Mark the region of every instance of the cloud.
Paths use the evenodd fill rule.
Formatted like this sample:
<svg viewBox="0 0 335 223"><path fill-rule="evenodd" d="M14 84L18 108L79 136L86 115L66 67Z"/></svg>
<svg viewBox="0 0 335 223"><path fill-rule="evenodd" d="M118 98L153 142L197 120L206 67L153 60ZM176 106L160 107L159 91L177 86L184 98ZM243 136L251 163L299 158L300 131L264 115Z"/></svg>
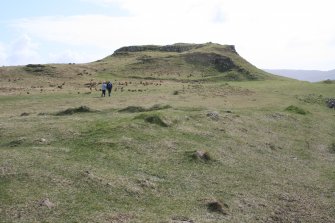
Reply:
<svg viewBox="0 0 335 223"><path fill-rule="evenodd" d="M100 48L107 48L111 49L125 45L134 44L165 44L183 41L204 42L211 41L212 37L203 35L209 32L205 29L214 24L213 19L222 21L222 11L219 10L221 1L215 0L208 0L162 1L144 0L140 1L126 0L84 0L94 2L97 4L119 4L119 7L124 9L129 12L128 16L88 15L28 18L17 20L12 23L13 27L31 35L45 40L74 45L88 45ZM220 33L215 32L216 35Z"/></svg>
<svg viewBox="0 0 335 223"><path fill-rule="evenodd" d="M210 41L225 44L234 44L241 55L257 66L263 68L305 68L330 69L335 63L335 54L334 48L324 43L332 43L335 35L332 29L335 25L335 17L332 11L332 0L299 0L293 1L285 0L279 1L257 0L252 1L242 0L169 0L80 0L97 4L103 4L117 7L127 12L124 16L98 15L55 16L28 18L12 21L11 26L35 39L39 39L49 44L62 44L69 47L68 58L86 58L85 48L94 48L100 53L92 53L102 58L118 48L127 45L150 44L171 44L177 42L201 43ZM30 54L37 49L30 46ZM53 55L62 54L62 52L54 52ZM322 61L328 61L326 66ZM49 57L59 60L54 56Z"/></svg>
<svg viewBox="0 0 335 223"><path fill-rule="evenodd" d="M7 45L0 44L0 63L3 65L22 65L30 63L37 63L41 61L41 57L37 51L37 44L33 42L29 36L24 34L24 35L19 36Z"/></svg>
<svg viewBox="0 0 335 223"><path fill-rule="evenodd" d="M157 19L163 18L167 16L175 16L178 18L182 17L184 18L190 16L194 17L194 16L202 18L205 16L211 17L212 16L207 14L209 13L213 14L213 10L223 4L224 0L185 0L181 1L177 0L140 0L142 1L134 0L94 0L95 3L112 4L118 4L120 8L121 8L129 12L131 16L142 17L152 17Z"/></svg>

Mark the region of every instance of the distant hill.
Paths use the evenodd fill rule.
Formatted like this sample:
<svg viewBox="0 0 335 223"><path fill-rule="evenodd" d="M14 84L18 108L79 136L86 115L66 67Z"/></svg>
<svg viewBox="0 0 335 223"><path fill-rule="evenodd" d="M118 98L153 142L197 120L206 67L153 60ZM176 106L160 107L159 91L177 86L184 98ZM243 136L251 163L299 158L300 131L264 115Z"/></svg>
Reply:
<svg viewBox="0 0 335 223"><path fill-rule="evenodd" d="M100 63L100 67L104 67L106 73L112 73L119 76L133 78L146 78L172 80L229 80L229 81L274 79L279 77L270 74L254 66L240 56L236 51L234 45L223 45L212 43L198 44L178 43L173 45L159 46L154 45L132 46L123 47L117 50L111 55L95 63Z"/></svg>
<svg viewBox="0 0 335 223"><path fill-rule="evenodd" d="M20 66L0 67L0 92L28 92L40 90L40 92L49 91L62 91L66 89L78 89L84 85L90 89L96 89L102 80L121 80L128 79L151 80L168 80L182 82L201 82L232 81L265 80L284 79L259 69L240 56L236 51L234 45L223 45L212 43L199 44L177 43L177 44L161 46L151 45L122 47L109 56L100 60L91 63L77 64L72 63L66 64L29 64L25 66Z"/></svg>
<svg viewBox="0 0 335 223"><path fill-rule="evenodd" d="M329 79L330 80L335 80L335 70L326 71L312 70L299 70L281 69L263 69L267 72L274 74L292 78L305 81L316 82L325 80Z"/></svg>

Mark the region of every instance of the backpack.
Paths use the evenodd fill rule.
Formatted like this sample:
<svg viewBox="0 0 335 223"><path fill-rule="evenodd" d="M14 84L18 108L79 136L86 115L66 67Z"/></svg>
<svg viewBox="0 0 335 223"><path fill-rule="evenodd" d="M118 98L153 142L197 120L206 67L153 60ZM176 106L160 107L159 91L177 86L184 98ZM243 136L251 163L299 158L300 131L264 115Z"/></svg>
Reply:
<svg viewBox="0 0 335 223"><path fill-rule="evenodd" d="M110 81L107 85L107 88L112 89L112 83Z"/></svg>

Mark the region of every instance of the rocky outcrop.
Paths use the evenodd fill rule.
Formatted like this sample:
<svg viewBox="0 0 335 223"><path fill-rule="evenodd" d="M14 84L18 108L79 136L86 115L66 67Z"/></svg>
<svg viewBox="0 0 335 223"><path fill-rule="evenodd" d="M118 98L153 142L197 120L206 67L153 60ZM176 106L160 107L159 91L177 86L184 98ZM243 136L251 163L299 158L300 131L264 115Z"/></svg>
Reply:
<svg viewBox="0 0 335 223"><path fill-rule="evenodd" d="M201 45L195 45L192 44L188 45L175 45L157 46L153 45L135 46L131 46L123 47L119 49L114 52L114 55L123 54L121 53L138 52L151 51L170 52L179 52L177 53L188 51L195 48L201 47Z"/></svg>
<svg viewBox="0 0 335 223"><path fill-rule="evenodd" d="M174 44L172 45L161 46L151 45L135 46L131 46L123 47L119 49L114 52L114 55L131 52L136 52L151 51L170 52L184 52L193 49L199 48L205 45L201 44Z"/></svg>
<svg viewBox="0 0 335 223"><path fill-rule="evenodd" d="M132 46L129 46L123 47L115 51L113 55L118 55L131 52L139 52L150 51L169 52L176 52L180 53L183 52L188 51L206 46L207 44L211 44L212 43L202 44L193 44L181 43L177 43L177 44L161 46L153 45ZM225 45L225 48L235 53L237 53L234 45Z"/></svg>
<svg viewBox="0 0 335 223"><path fill-rule="evenodd" d="M185 55L185 60L189 63L205 66L214 66L216 70L220 71L218 72L223 72L231 70L236 67L236 66L230 58L219 54L213 53L191 53Z"/></svg>

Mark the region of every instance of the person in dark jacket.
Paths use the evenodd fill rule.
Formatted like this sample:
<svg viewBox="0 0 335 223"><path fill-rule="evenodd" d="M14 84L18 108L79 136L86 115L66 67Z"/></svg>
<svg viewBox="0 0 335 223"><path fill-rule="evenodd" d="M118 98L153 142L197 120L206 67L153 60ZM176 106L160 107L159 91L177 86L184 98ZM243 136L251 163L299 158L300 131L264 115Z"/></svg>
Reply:
<svg viewBox="0 0 335 223"><path fill-rule="evenodd" d="M107 84L108 95L111 96L112 87L114 86L112 84L109 80Z"/></svg>

